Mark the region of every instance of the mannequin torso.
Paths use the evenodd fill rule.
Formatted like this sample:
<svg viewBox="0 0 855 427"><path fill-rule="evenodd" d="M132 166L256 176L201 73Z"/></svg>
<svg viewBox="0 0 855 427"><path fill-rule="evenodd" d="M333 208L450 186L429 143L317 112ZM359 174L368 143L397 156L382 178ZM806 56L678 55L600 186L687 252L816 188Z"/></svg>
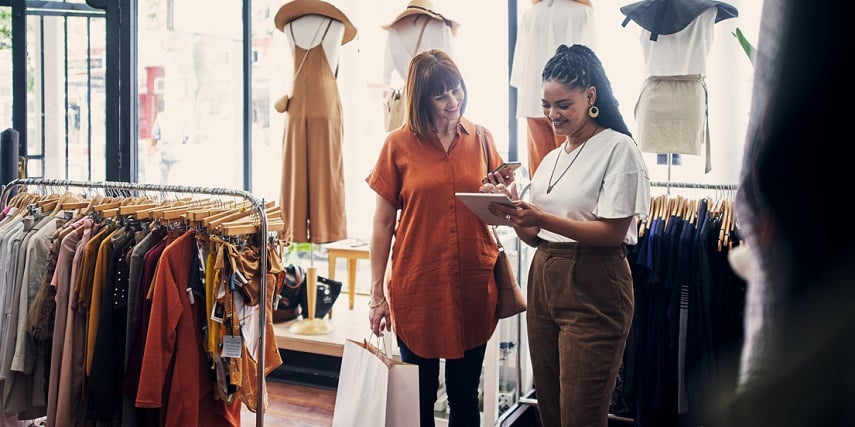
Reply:
<svg viewBox="0 0 855 427"><path fill-rule="evenodd" d="M452 33L450 28L442 22L424 15L417 14L404 17L388 30L386 53L386 63L384 69L384 83L391 84L393 71L397 71L402 80L406 78L409 62L414 55L420 52L434 48L443 50L453 57L451 50Z"/></svg>
<svg viewBox="0 0 855 427"><path fill-rule="evenodd" d="M320 15L306 15L290 21L286 26L285 31L287 36L293 53L295 45L306 50L313 48L322 42L327 61L330 66L331 71L335 72L341 48L341 41L343 37L345 29L344 24L339 21ZM327 23L331 23L327 32L326 28ZM326 36L323 35L326 30Z"/></svg>

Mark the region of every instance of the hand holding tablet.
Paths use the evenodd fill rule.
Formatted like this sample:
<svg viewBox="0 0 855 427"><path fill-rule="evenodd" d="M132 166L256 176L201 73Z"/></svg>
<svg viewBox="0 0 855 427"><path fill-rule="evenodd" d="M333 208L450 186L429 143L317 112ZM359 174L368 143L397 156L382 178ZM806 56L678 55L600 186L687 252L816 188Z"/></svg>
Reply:
<svg viewBox="0 0 855 427"><path fill-rule="evenodd" d="M489 225L508 225L507 220L503 217L494 215L489 209L491 203L499 203L514 207L513 203L509 197L502 193L461 193L459 192L454 195L470 209L483 221Z"/></svg>

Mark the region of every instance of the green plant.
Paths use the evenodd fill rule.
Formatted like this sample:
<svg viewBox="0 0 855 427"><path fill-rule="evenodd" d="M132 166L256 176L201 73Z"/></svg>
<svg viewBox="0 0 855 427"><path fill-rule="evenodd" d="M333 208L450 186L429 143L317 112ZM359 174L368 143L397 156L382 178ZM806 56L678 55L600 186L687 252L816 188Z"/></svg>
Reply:
<svg viewBox="0 0 855 427"><path fill-rule="evenodd" d="M738 26L735 31L732 35L736 37L741 46L748 57L753 67L754 63L756 54L756 49L745 36L741 30Z"/></svg>
<svg viewBox="0 0 855 427"><path fill-rule="evenodd" d="M7 49L11 49L11 10L8 8L0 7L0 50Z"/></svg>
<svg viewBox="0 0 855 427"><path fill-rule="evenodd" d="M318 260L326 260L327 257L325 249L318 244L306 242L299 243L291 242L288 246L282 259L287 263L292 263L299 262L299 259L304 256L313 257Z"/></svg>

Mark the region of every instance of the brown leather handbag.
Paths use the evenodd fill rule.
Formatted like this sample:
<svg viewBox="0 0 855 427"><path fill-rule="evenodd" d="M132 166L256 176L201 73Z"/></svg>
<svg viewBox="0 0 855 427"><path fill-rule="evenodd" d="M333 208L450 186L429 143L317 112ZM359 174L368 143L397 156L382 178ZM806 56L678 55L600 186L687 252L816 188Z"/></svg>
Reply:
<svg viewBox="0 0 855 427"><path fill-rule="evenodd" d="M506 318L522 312L526 310L527 304L513 270L511 263L497 234L494 226L491 227L499 249L499 254L493 269L493 273L498 290L498 300L497 313L499 318Z"/></svg>
<svg viewBox="0 0 855 427"><path fill-rule="evenodd" d="M498 318L506 318L525 311L527 307L525 298L523 295L511 264L499 237L496 231L496 226L490 226L500 253L493 268L494 279L498 289L498 299L497 312ZM490 165L489 151L487 147L487 142L483 130L480 125L476 127L476 131L481 143L484 152L488 170Z"/></svg>

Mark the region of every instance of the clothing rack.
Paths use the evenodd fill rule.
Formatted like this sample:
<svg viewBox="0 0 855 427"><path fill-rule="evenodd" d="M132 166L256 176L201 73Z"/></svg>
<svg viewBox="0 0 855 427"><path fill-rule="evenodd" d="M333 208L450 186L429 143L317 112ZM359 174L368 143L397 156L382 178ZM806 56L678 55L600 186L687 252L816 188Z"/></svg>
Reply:
<svg viewBox="0 0 855 427"><path fill-rule="evenodd" d="M47 179L21 178L14 180L3 186L0 198L0 208L6 207L11 190L29 185L43 187L69 187L126 192L149 192L195 194L203 194L215 196L224 196L241 197L252 204L252 209L256 210L260 221L258 229L258 233L263 237L262 242L266 240L268 227L265 211L265 201L246 191L221 188L215 188L191 186L142 184L136 183L103 181L99 182ZM262 304L259 311L259 332L260 336L258 358L258 403L256 411L256 426L263 427L264 415L265 387L264 370L266 318L267 311ZM262 243L259 247L260 251L259 270L264 273L267 269L267 245ZM267 274L260 274L259 301L265 301Z"/></svg>
<svg viewBox="0 0 855 427"><path fill-rule="evenodd" d="M670 188L706 189L719 190L728 190L732 191L738 189L738 186L734 184L706 184L698 183L680 182L663 181L659 182L650 182L650 187L665 187L668 194L670 194Z"/></svg>

